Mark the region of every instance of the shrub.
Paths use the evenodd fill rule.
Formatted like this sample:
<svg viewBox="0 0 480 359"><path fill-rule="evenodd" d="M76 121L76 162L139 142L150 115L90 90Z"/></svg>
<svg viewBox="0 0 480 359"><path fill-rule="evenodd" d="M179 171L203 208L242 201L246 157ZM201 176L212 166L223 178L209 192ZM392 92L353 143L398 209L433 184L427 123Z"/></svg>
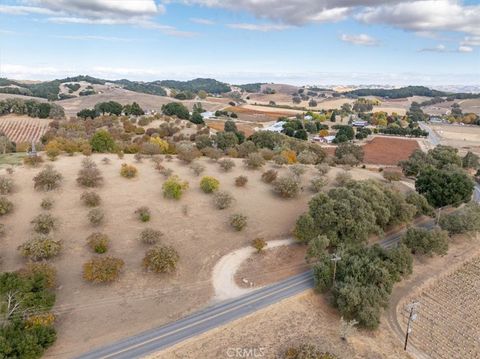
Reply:
<svg viewBox="0 0 480 359"><path fill-rule="evenodd" d="M44 262L29 262L21 269L19 271L20 276L27 278L36 278L37 276L43 278L44 283L47 288L53 288L56 286L57 276L57 272L54 266L48 263Z"/></svg>
<svg viewBox="0 0 480 359"><path fill-rule="evenodd" d="M273 184L273 190L283 198L292 198L297 196L301 189L300 182L298 177L294 175L289 175L278 178Z"/></svg>
<svg viewBox="0 0 480 359"><path fill-rule="evenodd" d="M47 156L51 161L55 161L56 159L60 154L61 153L60 144L58 141L54 140L51 140L45 147L45 151Z"/></svg>
<svg viewBox="0 0 480 359"><path fill-rule="evenodd" d="M275 155L273 158L273 160L277 166L280 166L288 164L288 159L282 155Z"/></svg>
<svg viewBox="0 0 480 359"><path fill-rule="evenodd" d="M179 259L179 255L173 247L167 246L162 246L158 245L146 252L146 254L143 260L143 265L145 269L152 271L156 273L168 273L173 272L176 268Z"/></svg>
<svg viewBox="0 0 480 359"><path fill-rule="evenodd" d="M210 147L206 147L201 151L204 155L214 161L218 160L222 157L224 156L224 152L222 150L215 148Z"/></svg>
<svg viewBox="0 0 480 359"><path fill-rule="evenodd" d="M148 207L144 206L140 207L135 211L135 213L140 221L144 222L148 222L150 220L151 216L150 210Z"/></svg>
<svg viewBox="0 0 480 359"><path fill-rule="evenodd" d="M345 186L348 182L352 180L352 175L349 173L345 171L338 173L335 179L336 185L339 186Z"/></svg>
<svg viewBox="0 0 480 359"><path fill-rule="evenodd" d="M121 169L120 172L121 176L125 177L130 179L136 177L138 172L136 167L132 165L129 165L125 163L121 165Z"/></svg>
<svg viewBox="0 0 480 359"><path fill-rule="evenodd" d="M61 183L63 180L63 176L50 165L48 165L33 178L34 184L34 188L38 190L49 191L53 190L60 187Z"/></svg>
<svg viewBox="0 0 480 359"><path fill-rule="evenodd" d="M166 178L168 178L172 176L173 174L173 170L169 168L166 168L162 166L159 169L158 167L159 172Z"/></svg>
<svg viewBox="0 0 480 359"><path fill-rule="evenodd" d="M100 208L97 208L90 210L87 215L87 217L92 226L98 226L102 224L105 216L103 210L100 209Z"/></svg>
<svg viewBox="0 0 480 359"><path fill-rule="evenodd" d="M287 164L292 164L297 162L297 159L296 152L292 150L284 150L281 152L281 156L283 156L287 162Z"/></svg>
<svg viewBox="0 0 480 359"><path fill-rule="evenodd" d="M108 131L104 130L98 130L93 136L90 142L91 147L94 152L99 152L103 153L108 152L113 152L115 148L115 144L114 140L112 136Z"/></svg>
<svg viewBox="0 0 480 359"><path fill-rule="evenodd" d="M286 359L337 359L337 357L327 352L322 352L312 345L307 344L303 344L297 347L289 347L286 351L283 358Z"/></svg>
<svg viewBox="0 0 480 359"><path fill-rule="evenodd" d="M61 241L56 241L49 237L44 235L37 235L26 242L19 247L19 249L22 255L31 259L32 260L37 261L51 258L56 256L60 253L61 247Z"/></svg>
<svg viewBox="0 0 480 359"><path fill-rule="evenodd" d="M331 168L328 164L324 163L323 163L316 165L316 168L320 175L323 176L327 174L330 170Z"/></svg>
<svg viewBox="0 0 480 359"><path fill-rule="evenodd" d="M211 193L217 190L218 190L220 184L218 180L215 178L210 176L206 176L201 179L200 183L200 187L204 193Z"/></svg>
<svg viewBox="0 0 480 359"><path fill-rule="evenodd" d="M229 172L234 166L235 168L235 163L233 160L229 159L223 159L218 162L221 169L225 171L225 172Z"/></svg>
<svg viewBox="0 0 480 359"><path fill-rule="evenodd" d="M50 214L48 213L42 213L35 217L31 222L33 224L33 228L35 232L43 234L49 234L49 233L57 228L58 223L57 219Z"/></svg>
<svg viewBox="0 0 480 359"><path fill-rule="evenodd" d="M249 179L245 176L239 176L235 178L235 185L238 187L243 187L247 184L248 180Z"/></svg>
<svg viewBox="0 0 480 359"><path fill-rule="evenodd" d="M13 189L13 181L11 178L4 176L0 176L0 194L2 195L6 195L11 193Z"/></svg>
<svg viewBox="0 0 480 359"><path fill-rule="evenodd" d="M274 151L268 148L261 148L259 152L263 158L267 161L269 161L273 159L275 154Z"/></svg>
<svg viewBox="0 0 480 359"><path fill-rule="evenodd" d="M216 207L217 208L221 210L230 207L234 200L233 196L229 193L225 191L217 191L214 195L213 200Z"/></svg>
<svg viewBox="0 0 480 359"><path fill-rule="evenodd" d="M201 156L202 155L200 151L193 145L189 143L188 144L184 143L182 143L177 146L177 158L187 163L190 163Z"/></svg>
<svg viewBox="0 0 480 359"><path fill-rule="evenodd" d="M311 180L311 186L312 190L316 193L320 192L326 185L328 181L327 180L325 177L316 177Z"/></svg>
<svg viewBox="0 0 480 359"><path fill-rule="evenodd" d="M102 163L106 165L110 164L111 162L111 161L108 157L104 157L102 160Z"/></svg>
<svg viewBox="0 0 480 359"><path fill-rule="evenodd" d="M292 173L298 177L302 176L306 171L306 169L304 165L295 164L290 166L289 169Z"/></svg>
<svg viewBox="0 0 480 359"><path fill-rule="evenodd" d="M101 204L101 199L99 195L95 192L93 191L89 191L87 192L82 193L81 198L81 200L84 204L85 205L89 207L95 207Z"/></svg>
<svg viewBox="0 0 480 359"><path fill-rule="evenodd" d="M108 236L102 233L96 232L87 237L87 243L91 250L98 254L102 254L107 252L109 244L110 241Z"/></svg>
<svg viewBox="0 0 480 359"><path fill-rule="evenodd" d="M262 177L262 181L266 183L271 183L275 180L276 180L278 173L277 171L271 169L263 173L261 179Z"/></svg>
<svg viewBox="0 0 480 359"><path fill-rule="evenodd" d="M53 207L54 203L54 200L50 198L43 198L40 204L41 208L45 210L49 210Z"/></svg>
<svg viewBox="0 0 480 359"><path fill-rule="evenodd" d="M247 158L245 158L244 162L248 168L255 169L261 168L265 163L265 161L263 157L258 153L252 153L248 154Z"/></svg>
<svg viewBox="0 0 480 359"><path fill-rule="evenodd" d="M36 167L42 163L43 163L43 159L41 156L37 155L29 155L25 157L24 156L23 162L24 164L29 166Z"/></svg>
<svg viewBox="0 0 480 359"><path fill-rule="evenodd" d="M5 197L0 197L0 216L6 215L6 214L10 213L13 209L13 203Z"/></svg>
<svg viewBox="0 0 480 359"><path fill-rule="evenodd" d="M396 181L400 181L400 180L402 176L401 172L397 171L386 170L384 171L383 172L383 176L387 181L391 182Z"/></svg>
<svg viewBox="0 0 480 359"><path fill-rule="evenodd" d="M0 224L0 238L3 238L6 234L6 229L4 224ZM1 258L0 256L0 260L1 262Z"/></svg>
<svg viewBox="0 0 480 359"><path fill-rule="evenodd" d="M261 253L263 250L267 245L266 241L262 238L257 238L253 240L252 241L251 245L257 250L257 253Z"/></svg>
<svg viewBox="0 0 480 359"><path fill-rule="evenodd" d="M241 214L235 214L230 217L230 224L232 228L236 231L242 231L247 225L247 217Z"/></svg>
<svg viewBox="0 0 480 359"><path fill-rule="evenodd" d="M190 169L193 171L196 176L198 176L205 171L205 166L199 163L195 162L190 165Z"/></svg>
<svg viewBox="0 0 480 359"><path fill-rule="evenodd" d="M96 187L101 184L103 180L100 171L95 163L89 158L84 158L82 161L82 169L78 172L77 183L82 186L89 187Z"/></svg>
<svg viewBox="0 0 480 359"><path fill-rule="evenodd" d="M307 164L305 165L312 164L316 164L318 160L318 156L313 152L308 150L304 150L297 156L297 160L302 164Z"/></svg>
<svg viewBox="0 0 480 359"><path fill-rule="evenodd" d="M137 163L141 163L143 160L143 155L139 153L136 153L134 156L134 158Z"/></svg>
<svg viewBox="0 0 480 359"><path fill-rule="evenodd" d="M162 231L151 229L152 228L147 228L143 230L142 230L140 234L139 239L142 243L150 245L159 243L160 239L163 235Z"/></svg>
<svg viewBox="0 0 480 359"><path fill-rule="evenodd" d="M172 176L167 179L162 186L163 192L164 197L166 198L179 200L183 194L183 193L187 188L188 190L188 182L184 181L184 182L181 181L178 176Z"/></svg>
<svg viewBox="0 0 480 359"><path fill-rule="evenodd" d="M122 259L109 256L104 257L97 257L85 263L83 267L83 278L88 281L96 283L100 283L111 282L115 281L119 276L122 269L124 265L124 261Z"/></svg>

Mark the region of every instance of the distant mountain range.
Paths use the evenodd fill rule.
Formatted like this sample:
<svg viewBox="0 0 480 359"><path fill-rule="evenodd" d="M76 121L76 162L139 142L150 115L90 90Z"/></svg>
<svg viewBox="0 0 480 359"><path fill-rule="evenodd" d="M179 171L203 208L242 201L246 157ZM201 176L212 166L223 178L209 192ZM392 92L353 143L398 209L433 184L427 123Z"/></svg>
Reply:
<svg viewBox="0 0 480 359"><path fill-rule="evenodd" d="M199 78L187 81L161 80L148 82L134 81L124 79L110 81L85 75L78 76L41 82L24 82L0 78L0 93L6 93L31 96L52 100L56 100L73 97L90 95L96 93L94 85L117 86L130 91L161 96L167 96L167 89L190 94L197 94L201 91L216 95L222 94L232 91L232 87L249 92L260 92L263 83L255 83L239 85L232 85L209 78ZM434 89L422 86L410 86L399 88L394 88L390 86L366 85L341 94L351 97L373 96L396 99L414 96L437 97L445 97L453 99L480 98L480 93L474 93L480 91L480 87L470 86L448 86ZM88 83L83 88L79 83Z"/></svg>

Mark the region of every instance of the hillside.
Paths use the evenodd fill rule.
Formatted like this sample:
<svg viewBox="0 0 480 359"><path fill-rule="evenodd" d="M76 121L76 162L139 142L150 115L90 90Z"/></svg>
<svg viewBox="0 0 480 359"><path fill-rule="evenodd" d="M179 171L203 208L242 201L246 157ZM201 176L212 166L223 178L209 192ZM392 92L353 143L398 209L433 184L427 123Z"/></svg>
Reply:
<svg viewBox="0 0 480 359"><path fill-rule="evenodd" d="M77 97L87 96L103 92L106 87L118 87L135 92L161 96L167 96L167 89L173 89L180 92L189 92L196 94L201 90L205 91L212 94L222 94L230 91L230 87L228 84L212 79L199 78L187 81L181 81L169 80L146 82L136 81L132 81L125 79L110 81L89 76L79 75L80 76L70 77L35 83L21 82L4 78L0 78L0 93L23 95L54 100L59 100Z"/></svg>
<svg viewBox="0 0 480 359"><path fill-rule="evenodd" d="M480 94L466 93L454 93L435 90L429 88L424 86L409 86L396 89L385 89L381 88L369 89L358 89L344 93L347 95L360 97L371 96L378 96L378 97L395 99L404 98L415 96L436 97L447 97L457 99L479 98Z"/></svg>

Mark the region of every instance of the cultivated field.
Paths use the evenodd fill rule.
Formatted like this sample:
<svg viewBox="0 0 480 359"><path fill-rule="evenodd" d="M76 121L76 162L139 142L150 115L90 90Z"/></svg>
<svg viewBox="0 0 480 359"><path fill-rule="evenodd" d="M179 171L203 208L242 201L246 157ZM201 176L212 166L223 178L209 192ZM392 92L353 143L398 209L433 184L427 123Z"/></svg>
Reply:
<svg viewBox="0 0 480 359"><path fill-rule="evenodd" d="M432 285L425 288L419 296L413 298L418 302L417 311L417 318L413 323L413 332L410 341L416 348L432 358L443 358L448 359L452 358L471 359L480 357L480 340L479 336L480 320L480 303L479 299L480 277L480 257L476 257L466 263L453 273L440 279ZM408 311L403 311L404 315L402 319L404 325L407 320Z"/></svg>
<svg viewBox="0 0 480 359"><path fill-rule="evenodd" d="M29 142L33 141L38 142L43 135L48 130L48 126L51 120L45 119L34 118L26 116L7 115L0 118L0 131L6 134L7 137L12 141L16 143Z"/></svg>
<svg viewBox="0 0 480 359"><path fill-rule="evenodd" d="M370 141L366 143L363 147L365 155L364 158L364 162L368 164L385 165L397 165L399 161L408 159L408 157L417 149L421 149L416 139L404 139L376 136Z"/></svg>
<svg viewBox="0 0 480 359"><path fill-rule="evenodd" d="M240 160L236 160L237 166L229 173L222 172L217 164L205 158L198 160L206 166L205 175L212 175L219 179L221 188L230 192L236 200L232 207L222 211L214 208L211 196L199 190L199 180L188 166L175 159L164 162L164 166L171 169L182 178L189 181L191 187L180 201L163 199L161 188L164 179L148 159L136 165L140 175L131 181L119 175L121 163L134 163L132 156L126 155L123 161L110 154L111 164L101 164L102 155L91 156L103 173L104 185L97 190L102 200L101 206L106 214L106 223L99 227L91 227L86 217L89 209L81 204L80 197L85 190L77 185L76 178L83 156L78 155L73 157L62 157L52 164L64 175L64 183L59 190L49 193L34 191L32 179L40 170L20 166L14 171L15 192L9 196L14 205L13 213L1 218L6 227L6 236L0 243L3 271L17 270L26 263L16 248L32 236L31 220L41 212L40 203L47 196L55 201L51 214L59 219L60 225L54 236L63 241L63 249L60 256L52 260L52 264L57 268L59 279L55 309L58 340L47 352L46 357L59 358L70 358L90 349L165 323L208 305L212 297L211 276L213 267L219 258L235 249L249 245L253 238L262 237L266 240L284 238L290 234L296 220L313 194L307 189L309 181L317 172L312 168L303 177L304 192L296 199L284 200L273 194L271 187L260 180L262 171L246 170ZM112 240L110 254L123 259L126 265L119 281L109 285L93 285L82 280L82 265L93 256L86 244L86 237L97 230L106 233ZM138 241L139 232L147 226L163 231L162 243L174 246L179 253L180 259L177 271L171 275L156 275L142 270L141 262L147 248ZM242 213L248 216L248 226L243 232L235 232L228 224L228 218L234 213ZM152 219L148 224L140 223L133 213L140 206L149 206L152 212ZM352 172L354 178L380 178L379 174L355 168ZM234 178L242 174L248 176L250 182L243 188L234 186ZM332 174L343 170L334 167ZM283 168L278 171L285 174L288 169Z"/></svg>

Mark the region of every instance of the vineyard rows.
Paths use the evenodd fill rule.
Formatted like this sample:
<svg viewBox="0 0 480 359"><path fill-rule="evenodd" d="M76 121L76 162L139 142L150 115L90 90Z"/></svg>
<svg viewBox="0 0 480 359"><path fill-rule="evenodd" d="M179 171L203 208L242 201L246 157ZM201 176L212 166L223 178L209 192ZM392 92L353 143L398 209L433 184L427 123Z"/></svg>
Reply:
<svg viewBox="0 0 480 359"><path fill-rule="evenodd" d="M7 137L12 141L16 143L27 142L33 141L38 142L43 135L48 129L48 121L39 119L31 118L25 118L19 119L13 118L1 119L0 117L0 131L6 134Z"/></svg>
<svg viewBox="0 0 480 359"><path fill-rule="evenodd" d="M480 256L468 262L455 272L439 280L430 287L424 290L420 296L414 299L419 303L416 310L417 317L412 326L412 332L409 339L411 344L432 358L459 359L480 358ZM406 309L403 314L403 323L407 323L409 313Z"/></svg>

